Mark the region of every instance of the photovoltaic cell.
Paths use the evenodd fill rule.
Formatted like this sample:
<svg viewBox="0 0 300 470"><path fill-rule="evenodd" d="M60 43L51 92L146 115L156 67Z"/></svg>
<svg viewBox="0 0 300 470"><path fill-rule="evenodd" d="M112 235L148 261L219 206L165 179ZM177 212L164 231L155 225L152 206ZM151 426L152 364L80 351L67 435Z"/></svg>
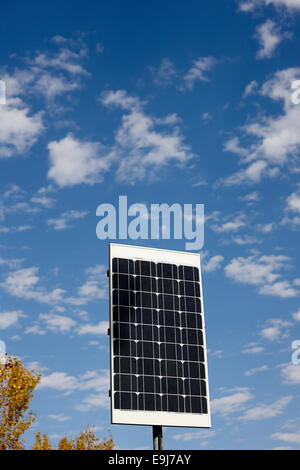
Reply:
<svg viewBox="0 0 300 470"><path fill-rule="evenodd" d="M164 263L127 258L114 257L111 264L113 357L113 405L116 410L161 411L196 414L204 414L208 413L203 328L200 292L200 276L198 267Z"/></svg>

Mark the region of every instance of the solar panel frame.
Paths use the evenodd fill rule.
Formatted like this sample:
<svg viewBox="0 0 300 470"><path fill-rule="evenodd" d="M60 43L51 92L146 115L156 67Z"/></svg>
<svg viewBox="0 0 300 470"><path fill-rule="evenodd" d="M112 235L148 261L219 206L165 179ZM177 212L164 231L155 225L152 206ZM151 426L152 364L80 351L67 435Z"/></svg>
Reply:
<svg viewBox="0 0 300 470"><path fill-rule="evenodd" d="M110 391L111 407L111 420L112 424L122 424L151 425L185 427L210 428L211 426L208 376L207 365L206 338L203 304L202 285L200 259L199 253L183 252L152 248L112 243L109 246L109 289L110 313L109 317L110 331L111 387ZM205 373L205 379L198 379L201 390L206 390L207 409L207 413L201 413L177 411L159 411L152 409L150 410L122 409L115 407L115 393L119 391L115 389L114 374L118 374L117 369L115 372L114 359L114 332L116 329L113 319L114 318L113 311L114 306L113 299L113 258L118 258L136 261L146 261L156 263L162 263L179 266L188 266L199 270L200 303L201 318L203 342L201 350L204 360L203 365ZM181 295L181 286L180 282L183 277L182 269L181 269L166 267L172 270L172 274L167 272L164 275L165 279L173 275L177 269L178 289L178 295ZM133 366L138 374L139 361L145 365L145 359L135 360L132 355L122 358L124 363L129 360L132 368ZM177 399L178 407L186 409L182 402L186 398L178 392ZM152 396L145 394L143 400L146 397L149 403L157 399L157 395ZM191 375L187 386L196 387ZM138 275L143 276L143 263L138 263L140 271ZM116 328L124 328L126 332L130 328L123 323ZM121 382L120 375L116 379L118 389ZM129 271L132 271L132 263L128 262ZM153 275L153 270L155 266L151 265L151 271L150 275ZM122 383L126 389L126 376ZM134 381L136 385L140 379L138 376ZM137 309L130 314L137 315ZM132 288L132 279L130 279L130 285ZM179 387L179 382L177 376L177 386ZM196 315L199 314L195 312L190 315ZM196 297L196 288L194 287L194 291ZM130 399L133 400L133 395L132 393ZM116 395L117 401L120 395ZM135 398L139 401L139 395ZM170 286L169 282L164 283ZM130 305L129 309L134 309ZM188 313L184 315L188 318ZM162 380L160 384L165 384ZM155 273L157 277L159 273ZM173 290L177 288L173 286ZM173 380L169 378L165 380ZM156 404L156 408L160 406Z"/></svg>

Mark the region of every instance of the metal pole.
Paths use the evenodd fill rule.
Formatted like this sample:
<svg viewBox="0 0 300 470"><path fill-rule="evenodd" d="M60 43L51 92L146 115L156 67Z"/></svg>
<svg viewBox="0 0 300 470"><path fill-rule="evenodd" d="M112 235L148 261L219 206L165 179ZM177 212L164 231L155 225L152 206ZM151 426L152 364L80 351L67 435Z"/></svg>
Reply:
<svg viewBox="0 0 300 470"><path fill-rule="evenodd" d="M162 450L163 448L163 435L162 426L153 426L153 449L156 450Z"/></svg>

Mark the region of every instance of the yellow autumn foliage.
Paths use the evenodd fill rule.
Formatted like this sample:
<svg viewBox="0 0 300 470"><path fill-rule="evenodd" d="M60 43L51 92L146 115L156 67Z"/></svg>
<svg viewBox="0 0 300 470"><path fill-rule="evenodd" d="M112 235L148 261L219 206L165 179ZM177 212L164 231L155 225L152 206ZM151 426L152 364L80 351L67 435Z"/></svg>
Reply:
<svg viewBox="0 0 300 470"><path fill-rule="evenodd" d="M26 369L19 359L11 356L7 356L5 364L0 363L0 450L20 450L24 449L24 442L23 435L29 428L35 419L35 414L29 411L29 405L33 397L33 391L41 379L41 375L31 370ZM101 440L96 436L93 427L87 427L86 430L80 433L73 439L66 436L59 440L57 450L111 450L115 447L112 437L105 437ZM54 449L52 446L47 434L41 434L41 432L36 432L32 450L49 450Z"/></svg>
<svg viewBox="0 0 300 470"><path fill-rule="evenodd" d="M34 372L26 369L19 359L15 357L7 356L5 364L0 364L0 450L19 450L24 448L22 436L29 428L35 419L35 415L30 411L28 411L29 405L33 397L33 391L40 380L40 374Z"/></svg>
<svg viewBox="0 0 300 470"><path fill-rule="evenodd" d="M35 440L33 446L32 445L32 450L51 450L52 448L51 444L48 438L47 434L44 434L42 438L40 431L39 433L38 431L35 436Z"/></svg>
<svg viewBox="0 0 300 470"><path fill-rule="evenodd" d="M87 427L85 431L81 432L75 439L68 439L66 436L61 439L58 444L58 449L61 450L114 450L114 442L111 436L107 438L105 437L101 440L96 436L93 427Z"/></svg>

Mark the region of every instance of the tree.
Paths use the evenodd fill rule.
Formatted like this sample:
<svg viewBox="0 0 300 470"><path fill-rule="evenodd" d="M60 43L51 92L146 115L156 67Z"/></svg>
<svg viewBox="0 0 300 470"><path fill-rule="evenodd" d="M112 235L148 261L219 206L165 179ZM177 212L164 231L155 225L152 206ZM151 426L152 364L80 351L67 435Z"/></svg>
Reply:
<svg viewBox="0 0 300 470"><path fill-rule="evenodd" d="M28 410L31 401L33 397L33 391L41 378L40 374L34 372L26 369L19 359L15 357L7 356L5 364L0 364L0 450L19 450L24 448L22 436L25 431L27 431L35 419L35 414Z"/></svg>
<svg viewBox="0 0 300 470"><path fill-rule="evenodd" d="M35 436L35 440L33 446L32 445L32 450L51 450L52 447L47 435L48 434L44 434L42 439L41 432L37 432Z"/></svg>
<svg viewBox="0 0 300 470"><path fill-rule="evenodd" d="M58 450L114 450L114 442L111 436L107 438L105 437L101 440L96 436L93 427L87 427L86 430L80 433L73 439L68 439L66 436L61 439L58 444Z"/></svg>
<svg viewBox="0 0 300 470"><path fill-rule="evenodd" d="M35 419L35 414L28 410L31 401L33 397L33 391L41 379L41 375L31 370L26 369L19 359L15 357L7 356L4 364L0 362L0 450L19 450L24 449L24 444L22 436L29 428ZM86 430L80 433L73 439L64 436L58 443L58 450L111 450L115 447L112 437L105 437L101 440L96 436L93 427L87 427ZM42 434L38 431L35 435L35 440L32 446L32 450L51 450L52 446L47 434Z"/></svg>

